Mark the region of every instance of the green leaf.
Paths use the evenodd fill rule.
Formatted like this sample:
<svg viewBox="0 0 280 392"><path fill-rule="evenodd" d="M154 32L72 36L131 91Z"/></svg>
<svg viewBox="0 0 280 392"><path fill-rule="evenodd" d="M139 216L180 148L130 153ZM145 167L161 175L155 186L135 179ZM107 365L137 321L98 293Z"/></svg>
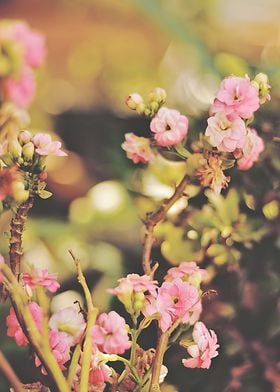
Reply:
<svg viewBox="0 0 280 392"><path fill-rule="evenodd" d="M38 194L40 198L45 199L47 199L51 197L52 195L52 193L48 191L44 190L40 190Z"/></svg>

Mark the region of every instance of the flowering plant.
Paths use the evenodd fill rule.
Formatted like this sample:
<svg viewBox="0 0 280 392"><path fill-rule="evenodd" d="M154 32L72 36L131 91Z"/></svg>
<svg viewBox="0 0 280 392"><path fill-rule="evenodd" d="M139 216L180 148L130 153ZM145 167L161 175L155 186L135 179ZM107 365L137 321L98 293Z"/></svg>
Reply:
<svg viewBox="0 0 280 392"><path fill-rule="evenodd" d="M2 285L2 302L10 297L11 307L6 320L8 336L13 338L19 346L30 346L34 363L46 377L46 385L51 380L57 391L103 391L106 387L113 391L160 391L160 385L168 371L163 362L165 353L171 345L179 344L186 349L182 365L188 368L210 368L212 359L218 355L218 340L215 331L208 329L200 319L204 298L211 294L211 290L203 291L203 284L208 278L208 273L194 262L186 261L168 270L160 282L156 278L158 263L153 263L152 254L155 237L155 229L163 223L169 210L185 194L186 186L193 183L210 189L218 194L229 185L230 177L223 173L235 165L241 170L248 170L257 160L264 147L263 141L254 129L250 128L254 112L266 101L270 99L268 79L264 74L258 74L252 82L248 76L242 77L231 76L223 80L212 105L205 133L190 143L187 138L189 119L176 110L165 107L166 93L162 88L156 88L150 94L147 102L137 93L131 94L126 101L129 108L151 118L150 127L151 135L150 139L127 133L122 147L133 162L146 164L167 152L185 163L185 172L171 196L154 213L148 213L144 221L145 230L142 263L144 275L133 273L119 279L117 286L107 290L122 303L128 315L127 321L114 310L103 314L95 307L78 259L70 249L70 254L76 266L77 278L83 289L86 305L86 309L73 305L51 315L49 293L55 293L59 287L57 274L38 268L23 272L21 267L22 237L25 222L36 197L46 198L52 195L46 189L46 166L48 156L53 155L60 157L67 155L59 141L53 141L49 135L44 133L34 134L26 128L26 116L23 110L15 106L7 108L7 102L13 101L17 106L25 107L30 99L29 90L21 89L21 100L6 87L13 86L14 69L20 75L40 65L44 58L43 39L23 23L11 24L5 22L0 29L0 44L13 54L19 50L20 61L12 56L0 60L8 64L0 80L3 99L0 109L1 130L0 159L0 196L1 210L15 210L10 226L9 253L6 262L1 255L0 266L0 281ZM158 332L158 342L147 350L141 347L139 338L142 332L156 324ZM23 386L5 362L1 369L9 379L14 391L23 391ZM44 390L40 383L34 383L33 389ZM119 362L121 366L115 366L115 362Z"/></svg>

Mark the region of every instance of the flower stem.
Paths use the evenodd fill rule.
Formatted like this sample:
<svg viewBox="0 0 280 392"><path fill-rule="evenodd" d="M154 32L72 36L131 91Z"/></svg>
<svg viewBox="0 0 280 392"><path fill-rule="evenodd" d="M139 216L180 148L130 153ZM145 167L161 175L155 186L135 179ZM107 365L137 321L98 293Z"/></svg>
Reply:
<svg viewBox="0 0 280 392"><path fill-rule="evenodd" d="M157 224L164 220L168 211L173 205L183 194L187 184L189 180L187 175L185 175L178 185L177 185L173 194L170 198L166 200L158 210L153 213L147 215L145 223L146 230L144 239L143 248L142 264L144 272L148 275L152 275L154 271L152 270L151 265L151 253L153 245L155 240L154 235L154 230Z"/></svg>
<svg viewBox="0 0 280 392"><path fill-rule="evenodd" d="M75 263L77 271L78 280L81 285L83 289L86 301L87 307L87 322L85 334L85 338L83 348L83 352L81 369L80 388L80 392L88 392L88 387L90 368L91 355L92 351L92 347L91 326L95 323L96 317L98 313L98 309L93 306L91 294L88 287L84 276L82 270L80 260L76 258L70 249L69 252L73 259Z"/></svg>
<svg viewBox="0 0 280 392"><path fill-rule="evenodd" d="M156 352L155 357L153 361L152 374L151 382L149 392L153 392L160 391L159 382L160 373L164 355L165 352L167 347L169 336L168 332L164 332L166 333L162 333L159 339Z"/></svg>
<svg viewBox="0 0 280 392"><path fill-rule="evenodd" d="M15 373L11 366L5 357L1 350L0 351L0 370L8 381L9 381L11 387L13 388L14 392L23 392L23 388L22 384Z"/></svg>
<svg viewBox="0 0 280 392"><path fill-rule="evenodd" d="M163 362L164 355L166 351L169 339L169 338L172 333L178 326L181 322L180 318L175 321L175 322L166 332L162 333L160 337L158 342L155 356L153 361L152 370L152 374L149 392L155 392L160 391L159 382L159 380L161 369Z"/></svg>

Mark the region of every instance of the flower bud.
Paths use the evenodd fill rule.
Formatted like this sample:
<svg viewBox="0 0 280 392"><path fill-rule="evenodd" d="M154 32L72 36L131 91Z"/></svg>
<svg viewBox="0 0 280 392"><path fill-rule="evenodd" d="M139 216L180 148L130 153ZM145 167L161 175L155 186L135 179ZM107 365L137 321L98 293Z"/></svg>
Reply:
<svg viewBox="0 0 280 392"><path fill-rule="evenodd" d="M149 102L155 102L159 104L161 104L165 103L167 95L166 96L166 92L163 88L157 87L153 89L149 95Z"/></svg>
<svg viewBox="0 0 280 392"><path fill-rule="evenodd" d="M9 153L13 156L11 157L17 158L21 156L22 152L22 148L19 143L16 139L9 141L9 148L8 146Z"/></svg>
<svg viewBox="0 0 280 392"><path fill-rule="evenodd" d="M251 82L259 91L259 95L260 103L262 104L271 99L269 92L270 91L270 87L267 75L263 73L260 73L256 75L255 79Z"/></svg>
<svg viewBox="0 0 280 392"><path fill-rule="evenodd" d="M146 109L146 105L144 103L141 103L137 106L136 110L138 114L142 114L144 113Z"/></svg>
<svg viewBox="0 0 280 392"><path fill-rule="evenodd" d="M34 148L35 150L34 144L31 142L29 142L23 146L22 151L22 155L25 161L31 161L33 157L34 153Z"/></svg>
<svg viewBox="0 0 280 392"><path fill-rule="evenodd" d="M27 200L29 196L29 191L27 190L25 190L24 183L22 182L16 181L18 182L14 182L12 186L13 191L13 195L14 199L18 202L23 202Z"/></svg>
<svg viewBox="0 0 280 392"><path fill-rule="evenodd" d="M23 130L25 131L21 131L18 137L19 143L23 145L28 143L30 142L32 138L32 133L27 130Z"/></svg>
<svg viewBox="0 0 280 392"><path fill-rule="evenodd" d="M126 100L126 104L129 108L133 110L137 110L138 106L142 104L143 104L143 99L141 95L137 93L131 93Z"/></svg>

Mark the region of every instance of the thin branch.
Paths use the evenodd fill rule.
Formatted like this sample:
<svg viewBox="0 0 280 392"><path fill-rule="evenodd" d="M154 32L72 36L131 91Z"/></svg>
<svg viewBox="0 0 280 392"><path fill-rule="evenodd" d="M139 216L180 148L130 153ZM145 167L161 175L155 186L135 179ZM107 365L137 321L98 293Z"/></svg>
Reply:
<svg viewBox="0 0 280 392"><path fill-rule="evenodd" d="M91 330L92 326L95 322L98 313L98 309L93 306L91 294L82 271L80 260L76 258L72 251L70 249L69 252L75 263L77 271L78 280L81 285L83 289L86 301L87 307L87 322L85 334L85 338L83 348L83 352L81 369L80 386L80 392L88 392L88 386L90 369L90 365L92 349L92 343Z"/></svg>
<svg viewBox="0 0 280 392"><path fill-rule="evenodd" d="M22 384L15 373L11 366L5 357L1 350L0 351L0 370L8 381L9 382L11 387L13 388L14 392L23 392L23 388Z"/></svg>
<svg viewBox="0 0 280 392"><path fill-rule="evenodd" d="M154 271L151 267L151 253L153 245L155 240L154 235L154 230L157 224L164 220L168 211L174 204L184 193L186 186L188 183L188 177L186 174L181 181L177 186L172 196L164 202L162 206L155 212L147 215L145 223L146 230L144 238L143 247L142 265L144 270L145 274L153 276Z"/></svg>

